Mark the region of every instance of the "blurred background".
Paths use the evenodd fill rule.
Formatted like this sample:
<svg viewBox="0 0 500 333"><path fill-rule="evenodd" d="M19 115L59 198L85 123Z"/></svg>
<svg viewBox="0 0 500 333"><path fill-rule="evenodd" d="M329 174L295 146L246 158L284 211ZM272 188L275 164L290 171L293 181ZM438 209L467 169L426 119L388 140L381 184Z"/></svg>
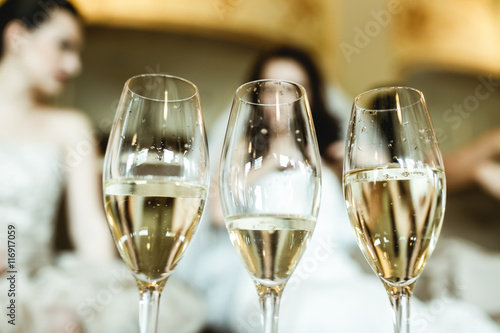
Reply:
<svg viewBox="0 0 500 333"><path fill-rule="evenodd" d="M401 1L391 0L355 1L335 0L252 1L238 0L143 1L121 0L73 1L86 19L86 44L83 56L84 72L61 97L61 103L69 104L88 112L99 129L106 132L109 128L124 81L132 75L155 72L166 73L186 77L199 87L208 128L228 105L236 88L244 81L255 56L265 49L284 44L304 48L315 56L329 85L344 92L333 102L336 106L347 100L347 108L335 110L344 120L349 116L351 99L367 89L390 84L411 85L424 91L440 140L441 148L445 151L462 145L500 121L500 114L495 111L498 99L496 79L500 72L500 3L496 1L482 1L462 0L459 5L451 0L432 1L428 0ZM476 88L486 84L483 95Z"/></svg>
<svg viewBox="0 0 500 333"><path fill-rule="evenodd" d="M140 2L129 0L75 0L75 4L84 16L86 27L86 43L83 55L84 71L60 97L59 103L73 106L89 114L97 130L105 136L109 131L124 82L132 75L156 72L181 76L195 83L200 91L204 116L208 130L221 113L228 110L236 88L245 81L253 61L259 53L274 46L289 45L304 49L314 56L330 89L328 97L333 110L346 126L353 97L363 91L380 86L400 84L412 86L424 92L442 150L445 154L458 149L500 124L500 2L491 0L462 0L459 4L451 0L414 0L410 1L388 0L355 1L339 0L280 0L276 1L212 0L171 1L145 0ZM497 232L472 236L480 226L463 234L494 250L500 250ZM482 214L488 215L485 202L480 202ZM496 219L486 226L499 229ZM484 201L494 200L485 196Z"/></svg>
<svg viewBox="0 0 500 333"><path fill-rule="evenodd" d="M305 49L314 56L321 69L330 91L329 98L332 108L346 126L353 98L362 91L381 86L398 84L412 86L424 92L442 151L445 155L463 147L500 124L500 0L414 0L410 1L388 0L351 1L347 0L198 0L180 1L158 0L75 0L74 3L84 16L86 27L86 44L83 55L84 70L61 97L60 103L73 106L87 112L104 138L109 131L125 79L137 74L157 72L181 76L194 82L199 88L209 137L211 127L219 115L228 110L236 88L246 80L251 63L259 53L274 46L289 45ZM486 250L487 260L500 251L500 221L498 213L500 206L496 198L472 187L459 193L450 193L442 237L463 239ZM486 261L486 272L477 267L475 275L500 276L500 268ZM491 306L491 295L484 306L484 296L468 296L478 304L486 307Z"/></svg>
<svg viewBox="0 0 500 333"><path fill-rule="evenodd" d="M124 82L131 76L146 73L166 73L186 78L198 86L208 133L218 116L227 111L236 88L244 83L255 56L275 46L287 45L299 47L311 53L319 65L329 88L328 98L332 109L346 127L353 98L365 90L388 85L409 85L421 90L425 95L442 151L446 155L466 146L485 133L500 126L500 1L494 0L276 0L181 0L73 0L85 19L86 35L82 74L70 84L57 102L74 107L88 114L104 142L110 129ZM465 266L464 270L475 276L488 277L488 281L474 280L477 287L460 290L463 297L486 310L490 316L500 322L500 305L491 281L500 277L500 220L498 216L500 205L495 197L474 186L458 193L450 193L443 232L443 238L459 239L478 250L474 268Z"/></svg>

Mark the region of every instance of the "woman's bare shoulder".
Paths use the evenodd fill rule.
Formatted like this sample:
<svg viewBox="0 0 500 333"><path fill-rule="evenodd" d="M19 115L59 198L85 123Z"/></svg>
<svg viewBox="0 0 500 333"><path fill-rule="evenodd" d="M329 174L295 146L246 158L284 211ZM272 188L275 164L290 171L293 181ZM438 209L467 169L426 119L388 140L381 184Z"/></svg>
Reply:
<svg viewBox="0 0 500 333"><path fill-rule="evenodd" d="M49 131L49 135L62 144L75 144L80 140L93 138L95 135L95 131L91 120L88 115L77 109L63 108L47 108L39 111L43 113L45 128Z"/></svg>
<svg viewBox="0 0 500 333"><path fill-rule="evenodd" d="M37 110L41 113L43 113L46 118L50 121L52 125L57 126L62 124L66 124L68 126L75 126L79 127L86 126L90 126L90 120L89 116L82 111L77 109L69 108L58 108L52 107Z"/></svg>

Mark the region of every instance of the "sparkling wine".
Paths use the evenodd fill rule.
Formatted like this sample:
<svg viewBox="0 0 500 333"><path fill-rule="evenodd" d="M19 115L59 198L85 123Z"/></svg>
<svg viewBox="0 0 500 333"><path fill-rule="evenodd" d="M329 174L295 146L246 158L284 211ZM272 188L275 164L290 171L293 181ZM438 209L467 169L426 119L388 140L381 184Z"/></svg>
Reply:
<svg viewBox="0 0 500 333"><path fill-rule="evenodd" d="M357 170L346 174L344 178L344 188L347 210L359 245L368 262L376 273L386 282L392 285L403 285L412 283L419 276L434 248L440 232L444 215L445 197L445 176L443 170L429 167L411 168L402 168L387 166L381 168Z"/></svg>
<svg viewBox="0 0 500 333"><path fill-rule="evenodd" d="M248 271L255 280L262 285L270 287L282 285L286 282L296 267L306 248L315 226L315 220L309 217L297 216L265 215L239 216L230 218L226 222L232 242Z"/></svg>
<svg viewBox="0 0 500 333"><path fill-rule="evenodd" d="M104 192L105 207L111 232L120 254L137 279L147 282L160 281L169 276L186 250L201 217L206 197L206 188L189 183L152 180L121 180L104 185Z"/></svg>

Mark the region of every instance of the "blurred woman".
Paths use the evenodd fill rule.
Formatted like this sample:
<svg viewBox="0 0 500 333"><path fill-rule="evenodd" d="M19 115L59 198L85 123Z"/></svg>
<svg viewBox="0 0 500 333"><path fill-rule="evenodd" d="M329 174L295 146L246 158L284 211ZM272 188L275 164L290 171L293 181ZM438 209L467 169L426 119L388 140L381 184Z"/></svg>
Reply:
<svg viewBox="0 0 500 333"><path fill-rule="evenodd" d="M306 90L316 133L322 164L322 183L321 204L316 226L309 245L285 289L280 310L280 330L288 332L301 332L306 331L315 332L342 331L341 327L346 326L346 331L360 331L365 328L350 321L356 311L352 303L343 300L342 319L332 313L331 317L326 314L333 309L337 309L335 300L343 298L346 291L350 289L346 281L357 282L360 291L377 285L378 281L367 275L365 281L365 276L359 265L349 257L357 248L345 211L340 179L342 171L344 133L339 132L342 126L331 110L327 110L326 95L327 91L321 73L310 55L297 48L283 47L263 53L255 62L249 80L268 79L283 79L301 84ZM245 288L241 280L239 288L240 297L243 301L236 309L230 324L237 329L245 329L251 332L258 332L254 317L258 298ZM374 303L377 298L371 297L366 303Z"/></svg>
<svg viewBox="0 0 500 333"><path fill-rule="evenodd" d="M343 134L338 120L325 106L325 89L320 73L312 59L307 53L293 48L285 47L263 53L253 65L248 81L263 79L281 79L297 82L306 88L322 160L322 185L321 204L316 226L308 247L284 290L279 317L279 330L287 333L304 332L391 332L393 328L391 309L382 284L373 272L365 271L366 263L359 251L346 213L340 178L343 158ZM210 220L200 223L200 229L192 246L177 270L205 294L209 307L209 321L215 328L228 329L232 332L261 333L261 315L257 293L253 282L240 261L225 229L218 191L219 170L218 165L229 114L225 111L208 134L212 159L213 178L209 206L204 216ZM439 314L439 318L426 316L429 310L415 299L413 303L413 315L416 319L412 325L415 332L470 332L472 327L482 332L499 333L498 329L477 309L450 300Z"/></svg>
<svg viewBox="0 0 500 333"><path fill-rule="evenodd" d="M79 112L50 105L51 98L61 92L66 83L81 71L80 53L83 43L82 23L74 7L64 0L7 0L0 8L0 231L2 237L0 252L0 303L5 312L7 306L14 303L0 322L0 332L133 332L137 330L137 305L138 293L130 274L116 257L113 244L106 224L101 200L97 164L98 143L90 121ZM174 321L168 325L178 332L195 332L203 319L203 306L196 297L182 286L178 287L168 286L175 290L171 297L165 295L163 309L172 311L182 323ZM68 231L74 250L71 254L58 255L53 248L58 208L63 193L67 204ZM193 325L185 325L186 320L193 320Z"/></svg>
<svg viewBox="0 0 500 333"><path fill-rule="evenodd" d="M280 313L280 330L287 332L326 332L330 321L307 320L315 311L318 317L323 312L317 309L327 309L332 302L325 287L324 297L318 297L316 285L363 273L349 257L351 250L355 249L354 237L351 232L343 204L342 193L339 180L342 164L343 147L340 123L327 108L325 100L326 91L320 73L309 54L295 48L285 47L271 50L260 55L253 64L247 81L262 79L281 79L299 83L306 89L323 163L322 180L322 203L315 231L307 250L289 281L284 293ZM209 200L209 210L204 214L210 220L202 223L191 253L187 253L185 262L180 264L181 272L191 277L191 281L205 293L209 306L209 320L214 326L228 328L237 332L259 332L261 329L258 297L250 277L239 260L226 232L218 192L219 169L218 165L229 114L224 112L209 133L209 138L212 161L213 178ZM296 305L308 301L310 292L316 295L309 299L317 304L313 307L309 305L310 312Z"/></svg>
<svg viewBox="0 0 500 333"><path fill-rule="evenodd" d="M265 52L258 57L254 64L249 77L249 81L278 78L298 83L304 87L307 93L317 137L320 154L325 162L334 168L337 175L341 174L343 155L343 139L344 133L341 133L341 125L338 118L327 107L326 96L327 90L321 74L315 63L310 55L300 49L289 47L282 47Z"/></svg>

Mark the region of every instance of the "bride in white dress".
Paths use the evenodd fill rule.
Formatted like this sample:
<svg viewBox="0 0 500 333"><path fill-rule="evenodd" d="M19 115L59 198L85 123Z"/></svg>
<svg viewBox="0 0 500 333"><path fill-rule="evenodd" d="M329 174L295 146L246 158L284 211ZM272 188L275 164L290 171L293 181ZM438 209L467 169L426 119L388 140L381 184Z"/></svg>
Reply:
<svg viewBox="0 0 500 333"><path fill-rule="evenodd" d="M80 71L80 52L82 45L82 25L74 7L62 0L8 0L0 6L0 301L0 332L137 332L139 294L131 274L117 257L104 216L97 169L97 154L98 142L90 122L80 113L51 106L47 100L61 91L65 83ZM159 327L172 332L197 332L204 323L205 307L200 297L173 277L161 298ZM64 254L56 253L53 248L58 208L63 194L67 205L68 232L75 250Z"/></svg>
<svg viewBox="0 0 500 333"><path fill-rule="evenodd" d="M338 141L343 135L336 126L327 119L315 102L320 86L311 82L318 73L311 75L306 68L312 65L301 52L286 48L272 51L258 59L251 79L286 79L300 83L305 87L309 97L322 157L322 191L320 211L314 233L307 249L285 288L280 308L279 332L296 333L308 332L315 333L356 333L360 332L385 333L393 331L392 314L389 301L382 284L373 272L364 270L364 258L357 260L352 256L361 256L346 213L340 180L339 160L342 161L343 145ZM191 248L178 268L185 277L205 294L209 305L208 320L213 326L239 333L261 333L262 329L258 297L251 279L238 258L225 229L218 194L218 163L229 116L226 111L208 134L214 171L209 205L211 212L205 215ZM468 333L472 332L499 333L499 329L487 315L474 306L457 300L443 290L441 294L437 294L435 300L426 305L415 298L412 303L412 333Z"/></svg>

